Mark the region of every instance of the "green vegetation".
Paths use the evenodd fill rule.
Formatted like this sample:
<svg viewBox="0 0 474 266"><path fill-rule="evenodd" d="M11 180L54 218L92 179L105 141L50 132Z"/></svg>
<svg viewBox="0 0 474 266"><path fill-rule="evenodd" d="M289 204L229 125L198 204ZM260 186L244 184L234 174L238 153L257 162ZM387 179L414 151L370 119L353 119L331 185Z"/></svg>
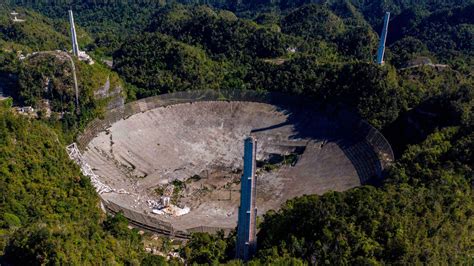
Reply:
<svg viewBox="0 0 474 266"><path fill-rule="evenodd" d="M172 186L173 184L173 189L171 198L171 202L174 204L178 204L179 200L180 199L182 190L186 188L186 182L181 181L181 180L176 179L171 182Z"/></svg>
<svg viewBox="0 0 474 266"><path fill-rule="evenodd" d="M223 76L220 76L218 64L209 59L204 52L194 47L178 42L167 36L159 34L145 34L135 39L128 42L114 55L115 69L130 82L140 88L146 88L149 90L138 90L136 93L139 98L150 96L177 90L202 89L217 89L218 83L216 80L222 80Z"/></svg>
<svg viewBox="0 0 474 266"><path fill-rule="evenodd" d="M257 264L272 264L284 258L300 258L308 264L391 264L395 263L410 264L431 264L436 263L451 264L472 262L474 215L474 207L472 185L474 181L472 173L473 159L472 152L474 136L471 117L470 122L454 127L447 127L430 135L427 139L418 145L410 146L389 173L384 185L380 188L365 186L344 192L330 192L321 196L315 195L304 196L290 200L278 211L271 211L264 215L264 221L260 224L258 256L251 262ZM192 239L188 248L200 242L200 247L187 252L198 252L194 257L203 256L214 263L223 259L211 256L214 247L202 243L203 235L199 240ZM470 98L471 109L464 115L472 114L473 97ZM231 237L220 240L230 241ZM212 244L218 240L209 240ZM227 249L223 246L221 252Z"/></svg>
<svg viewBox="0 0 474 266"><path fill-rule="evenodd" d="M233 257L232 250L235 245L235 237L231 237L225 238L224 233L221 231L216 234L212 235L205 233L197 233L193 234L189 242L180 252L183 258L185 258L188 263L206 264L221 263L225 262L227 258Z"/></svg>
<svg viewBox="0 0 474 266"><path fill-rule="evenodd" d="M52 20L32 11L24 9L20 9L17 11L23 15L19 18L27 17L26 21L21 23L15 23L10 18L9 9L3 7L0 12L0 49L7 49L15 51L20 50L27 52L42 50L48 50L65 49L69 46L67 37L55 29Z"/></svg>
<svg viewBox="0 0 474 266"><path fill-rule="evenodd" d="M174 189L180 190L184 188L185 188L186 184L186 183L178 179L176 179L172 181L171 184L176 188Z"/></svg>
<svg viewBox="0 0 474 266"><path fill-rule="evenodd" d="M16 115L12 111L2 107L0 111L0 155L2 159L0 163L0 188L2 197L0 201L0 247L3 251L5 259L21 264L54 264L58 263L87 264L103 263L107 264L124 263L138 264L144 255L140 245L140 237L136 231L129 230L123 217L105 218L98 206L99 201L94 189L87 178L81 175L77 166L68 159L62 140L62 136L40 121L35 121Z"/></svg>
<svg viewBox="0 0 474 266"><path fill-rule="evenodd" d="M166 265L164 258L144 253L142 237L134 230L129 230L124 216L105 217L98 208L99 199L90 183L67 158L64 148L89 121L101 116L112 100L111 90L119 87L127 101L173 91L201 89L219 89L273 91L310 98L316 106L348 107L383 132L393 146L397 160L380 187L364 186L344 192L329 192L323 195L307 195L289 200L278 210L266 213L260 225L258 253L250 265L361 264L472 264L474 251L473 155L474 57L474 4L473 0L421 1L289 1L178 1L170 5L163 1L148 1L146 5L116 1L67 1L51 5L15 1L0 3L0 92L12 97L0 103L0 251L2 259L14 265L39 264L99 264ZM242 265L232 260L235 235L197 233L179 251L187 263ZM97 62L91 66L75 60L80 90L79 112L76 112L71 67L68 60L56 54L37 54L21 60L19 54L70 49L67 14L69 8L74 9L81 48L87 50ZM384 11L392 12L385 66L378 66L373 63ZM11 105L31 105L40 110L49 102L51 118L41 111L38 118L27 118L14 113ZM201 178L195 175L184 182L174 182L173 198L175 202L187 182L197 181ZM448 67L424 66L405 68L427 59ZM10 13L14 9L27 20L23 23L12 23ZM100 59L114 59L113 70L103 66ZM292 155L277 163L292 164L298 157ZM108 78L112 89L100 92ZM277 164L270 163L265 167L270 169Z"/></svg>
<svg viewBox="0 0 474 266"><path fill-rule="evenodd" d="M266 171L272 171L279 168L279 167L283 165L287 165L294 166L298 160L298 153L291 153L287 155L285 155L273 154L270 158L264 161L257 161L257 167L262 169Z"/></svg>
<svg viewBox="0 0 474 266"><path fill-rule="evenodd" d="M462 7L458 7L446 10L442 10L433 13L427 16L417 10L407 10L394 19L395 26L399 23L406 23L401 29L395 30L394 35L389 41L398 48L397 54L404 57L407 49L410 54L416 52L415 55L426 54L428 50L439 61L452 64L453 67L465 71L473 71L472 67L474 62L474 20L471 15L474 11L474 3ZM415 51L411 50L415 47Z"/></svg>
<svg viewBox="0 0 474 266"><path fill-rule="evenodd" d="M472 134L465 137L459 128L448 128L433 134L424 142L419 145L411 146L392 170L385 186L379 189L368 186L354 189L343 193L334 192L319 196L305 196L289 201L277 212L267 213L259 234L260 256L272 256L276 246L279 253L288 253L295 257L300 257L311 263L326 261L333 264L401 263L405 264L428 263L444 263L448 264L473 261L469 256L473 249L473 204L471 158L465 157L473 154L465 154L472 145Z"/></svg>
<svg viewBox="0 0 474 266"><path fill-rule="evenodd" d="M154 192L155 190L156 195L160 197L164 195L165 189L163 186L160 186L156 188L155 188Z"/></svg>
<svg viewBox="0 0 474 266"><path fill-rule="evenodd" d="M61 123L65 131L75 134L91 120L99 116L104 112L111 97L96 97L96 91L102 88L109 78L111 89L124 88L123 82L117 74L98 64L91 65L75 60L77 74L79 94L79 114L77 113L76 98L70 59L59 53L51 52L32 55L23 60L18 60L14 54L0 51L0 62L4 63L0 70L0 77L4 76L6 87L6 92L14 98L16 104L31 106L39 110L42 117L55 124L62 116ZM51 117L44 115L52 110ZM122 97L120 94L114 97Z"/></svg>

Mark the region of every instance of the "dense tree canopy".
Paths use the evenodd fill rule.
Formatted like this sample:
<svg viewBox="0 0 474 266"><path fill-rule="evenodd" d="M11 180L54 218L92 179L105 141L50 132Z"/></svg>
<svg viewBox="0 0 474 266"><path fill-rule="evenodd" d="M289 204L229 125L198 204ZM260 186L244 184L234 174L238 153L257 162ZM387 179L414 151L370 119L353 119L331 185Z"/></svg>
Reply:
<svg viewBox="0 0 474 266"><path fill-rule="evenodd" d="M169 37L158 33L147 33L140 37L127 43L114 55L115 63L115 69L131 82L141 88L147 88L147 91L139 91L139 96L143 97L176 90L203 89L216 89L222 79L222 73L218 63L213 61L207 57L206 53L198 48L176 41Z"/></svg>
<svg viewBox="0 0 474 266"><path fill-rule="evenodd" d="M111 88L119 87L118 94L130 100L178 90L215 89L274 91L308 98L317 106L347 107L382 131L392 144L397 160L380 186L364 186L343 192L329 192L323 195L307 195L290 200L279 209L266 213L260 225L258 253L250 265L362 264L472 264L474 233L473 173L474 81L472 76L474 52L473 0L422 1L288 0L273 1L227 0L145 1L147 5L117 1L77 1L69 0L46 5L41 2L10 1L0 3L0 92L12 98L0 102L0 249L1 259L13 264L106 264L159 265L168 263L164 258L144 253L142 237L134 230L130 230L124 216L106 217L98 208L99 199L90 183L67 157L64 148L91 119L100 117L111 99L104 87L108 80ZM233 259L235 235L197 233L179 249L180 256L188 263L242 265ZM54 53L30 55L39 51L70 50L67 11L74 10L81 49L87 51L97 62L92 66L75 60L78 74L80 98L77 111L69 61ZM385 11L392 13L384 66L373 64ZM52 117L27 118L14 113L10 105L32 105L39 110L47 99L53 112ZM26 23L13 23L10 13L14 8L26 19ZM113 63L112 69L104 66L103 59Z"/></svg>
<svg viewBox="0 0 474 266"><path fill-rule="evenodd" d="M32 121L17 115L3 107L0 110L0 180L1 199L0 204L0 247L5 250L5 259L20 264L42 264L71 263L75 264L116 263L139 263L143 254L140 244L140 237L136 232L128 230L126 221L114 219L108 220L102 225L104 217L99 208L97 196L89 180L80 173L77 166L69 160L61 140L61 136L40 121Z"/></svg>
<svg viewBox="0 0 474 266"><path fill-rule="evenodd" d="M457 128L447 128L441 132L432 134L423 144L410 147L392 171L386 185L381 189L370 187L357 188L343 193L336 192L318 196L305 196L287 202L280 211L267 213L259 234L260 252L262 257L271 256L273 248L277 245L279 252L288 252L295 257L301 257L311 263L352 264L369 264L377 262L410 264L423 263L467 263L470 259L469 254L472 250L474 205L471 185L472 181L472 159L465 159L471 154L461 154L472 148L472 135L462 136Z"/></svg>

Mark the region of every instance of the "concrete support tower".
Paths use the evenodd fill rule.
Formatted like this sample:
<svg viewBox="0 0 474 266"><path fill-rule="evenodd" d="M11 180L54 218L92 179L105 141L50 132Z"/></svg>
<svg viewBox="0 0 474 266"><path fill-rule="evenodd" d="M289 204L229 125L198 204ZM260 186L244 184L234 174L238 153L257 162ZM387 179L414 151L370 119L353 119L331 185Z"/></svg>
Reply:
<svg viewBox="0 0 474 266"><path fill-rule="evenodd" d="M241 179L241 194L238 218L237 238L236 249L236 258L247 261L253 256L256 250L256 246L257 242L256 237L256 219L257 215L256 200L256 178L255 174L256 168L256 158L257 142L253 137L249 137L245 139L244 148L244 167Z"/></svg>
<svg viewBox="0 0 474 266"><path fill-rule="evenodd" d="M380 37L380 41L377 56L377 64L382 65L384 64L384 56L386 39L387 35L388 27L390 16L390 12L386 12L385 16L384 17L384 23L381 36Z"/></svg>
<svg viewBox="0 0 474 266"><path fill-rule="evenodd" d="M78 46L76 31L75 27L73 14L72 10L69 10L69 15L70 25L72 44L72 51L74 56L78 57L79 55L79 44Z"/></svg>

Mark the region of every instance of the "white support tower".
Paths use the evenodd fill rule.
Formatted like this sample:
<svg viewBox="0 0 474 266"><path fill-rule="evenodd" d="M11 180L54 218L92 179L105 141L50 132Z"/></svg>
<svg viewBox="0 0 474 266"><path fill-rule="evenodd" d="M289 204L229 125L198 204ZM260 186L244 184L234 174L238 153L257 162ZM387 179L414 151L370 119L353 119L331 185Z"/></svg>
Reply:
<svg viewBox="0 0 474 266"><path fill-rule="evenodd" d="M69 10L70 29L71 33L72 45L72 51L74 56L78 57L79 55L79 44L78 46L76 31L75 27L73 14L72 10Z"/></svg>
<svg viewBox="0 0 474 266"><path fill-rule="evenodd" d="M390 12L386 12L384 18L384 22L382 32L380 37L380 41L377 56L377 64L382 65L384 64L384 59L385 47L386 39L388 31L388 27L390 16Z"/></svg>

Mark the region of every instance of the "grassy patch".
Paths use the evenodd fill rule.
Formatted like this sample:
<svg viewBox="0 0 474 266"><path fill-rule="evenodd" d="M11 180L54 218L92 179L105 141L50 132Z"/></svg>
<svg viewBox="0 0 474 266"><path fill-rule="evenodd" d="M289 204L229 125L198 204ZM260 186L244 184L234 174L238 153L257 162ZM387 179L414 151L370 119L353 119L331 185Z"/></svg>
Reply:
<svg viewBox="0 0 474 266"><path fill-rule="evenodd" d="M165 189L163 186L160 186L158 187L154 190L157 195L161 197L162 196L164 195Z"/></svg>
<svg viewBox="0 0 474 266"><path fill-rule="evenodd" d="M171 182L171 183L174 187L173 188L173 192L171 198L171 202L176 205L178 203L180 196L181 191L186 187L185 182L184 182L180 180L176 179Z"/></svg>
<svg viewBox="0 0 474 266"><path fill-rule="evenodd" d="M296 153L292 153L288 155L273 154L266 160L261 161L257 161L257 167L264 170L269 172L277 169L283 165L289 165L294 166L298 160L298 154Z"/></svg>

